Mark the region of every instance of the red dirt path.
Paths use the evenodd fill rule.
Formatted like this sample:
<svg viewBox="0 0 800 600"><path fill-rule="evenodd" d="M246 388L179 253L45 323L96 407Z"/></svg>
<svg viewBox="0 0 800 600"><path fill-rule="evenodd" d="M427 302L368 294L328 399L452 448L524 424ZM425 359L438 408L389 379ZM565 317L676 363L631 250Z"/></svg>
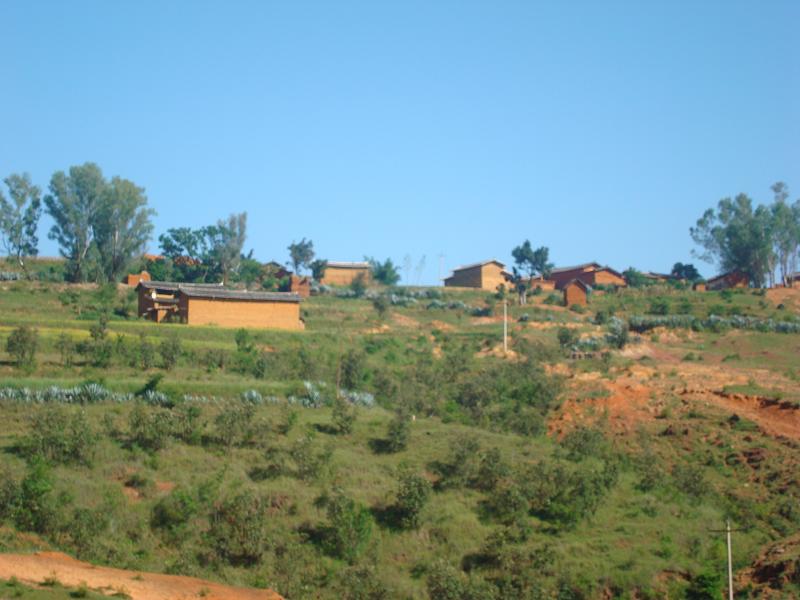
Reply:
<svg viewBox="0 0 800 600"><path fill-rule="evenodd" d="M0 554L0 578L7 579L15 577L22 583L38 585L48 578L54 578L65 587L77 587L84 584L93 590L111 594L122 591L134 600L178 600L204 598L212 600L283 600L279 594L270 590L260 590L229 586L191 577L132 571L91 565L57 552L40 552L32 554Z"/></svg>

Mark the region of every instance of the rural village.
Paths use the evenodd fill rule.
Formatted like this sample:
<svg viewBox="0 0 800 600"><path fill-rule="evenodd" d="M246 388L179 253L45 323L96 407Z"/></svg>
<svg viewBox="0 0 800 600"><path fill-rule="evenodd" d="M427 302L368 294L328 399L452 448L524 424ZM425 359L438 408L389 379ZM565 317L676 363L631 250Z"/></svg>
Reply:
<svg viewBox="0 0 800 600"><path fill-rule="evenodd" d="M2 93L0 161L0 600L800 600L800 260L798 0L706 0L702 2L388 1L3 0L0 4Z"/></svg>

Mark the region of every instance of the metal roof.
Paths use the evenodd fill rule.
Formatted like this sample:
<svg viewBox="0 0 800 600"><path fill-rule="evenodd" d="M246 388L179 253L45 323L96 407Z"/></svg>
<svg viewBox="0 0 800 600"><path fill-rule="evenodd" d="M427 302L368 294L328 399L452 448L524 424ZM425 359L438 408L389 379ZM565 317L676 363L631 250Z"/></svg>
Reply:
<svg viewBox="0 0 800 600"><path fill-rule="evenodd" d="M497 259L490 259L481 262L469 264L453 268L453 272L455 272L483 266L492 263L498 264L503 270L505 267L505 265Z"/></svg>
<svg viewBox="0 0 800 600"><path fill-rule="evenodd" d="M328 261L326 265L327 267L342 268L350 268L355 269L370 268L370 263L366 262L344 262Z"/></svg>
<svg viewBox="0 0 800 600"><path fill-rule="evenodd" d="M223 283L216 283L212 284L204 283L187 283L175 282L153 281L140 281L137 287L141 286L146 289L152 289L172 291L177 291L180 289L189 289L202 288L217 289L222 288Z"/></svg>
<svg viewBox="0 0 800 600"><path fill-rule="evenodd" d="M558 273L571 271L580 269L584 269L588 267L602 268L602 265L596 262L590 262L574 266L566 267L561 267L552 269L549 273Z"/></svg>
<svg viewBox="0 0 800 600"><path fill-rule="evenodd" d="M242 290L231 290L219 288L215 289L204 287L194 287L188 288L181 286L178 291L189 298L202 298L226 300L260 301L263 302L300 302L302 297L298 294L289 292L254 292Z"/></svg>

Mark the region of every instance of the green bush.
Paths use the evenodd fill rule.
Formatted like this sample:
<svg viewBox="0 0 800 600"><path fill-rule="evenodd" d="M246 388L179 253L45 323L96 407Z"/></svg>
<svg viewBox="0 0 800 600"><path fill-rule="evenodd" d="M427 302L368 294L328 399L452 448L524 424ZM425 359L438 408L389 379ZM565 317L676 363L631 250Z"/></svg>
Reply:
<svg viewBox="0 0 800 600"><path fill-rule="evenodd" d="M387 434L386 445L388 450L393 453L404 451L407 447L410 435L410 420L407 414L402 411L396 411L394 416L387 426Z"/></svg>
<svg viewBox="0 0 800 600"><path fill-rule="evenodd" d="M188 523L197 515L199 508L198 502L195 496L187 490L177 488L168 495L161 498L153 507L150 522L152 528L163 531L168 534L171 539L176 540L181 538L185 534Z"/></svg>
<svg viewBox="0 0 800 600"><path fill-rule="evenodd" d="M36 411L31 418L31 430L22 440L21 445L28 455L40 458L51 463L60 463L65 464L74 463L87 465L91 463L98 436L93 430L83 410L56 405L42 407Z"/></svg>
<svg viewBox="0 0 800 600"><path fill-rule="evenodd" d="M18 368L25 371L32 371L36 365L36 355L38 347L38 331L26 325L24 325L13 330L7 339L6 348L7 352L12 357Z"/></svg>
<svg viewBox="0 0 800 600"><path fill-rule="evenodd" d="M367 508L341 493L336 493L327 503L328 528L325 538L326 549L335 556L352 563L362 554L370 540L372 534L373 524L372 516Z"/></svg>
<svg viewBox="0 0 800 600"><path fill-rule="evenodd" d="M420 515L432 492L432 486L426 478L409 471L401 471L399 478L399 488L395 508L400 527L407 529L417 529L420 524Z"/></svg>
<svg viewBox="0 0 800 600"><path fill-rule="evenodd" d="M53 493L53 483L51 474L45 462L41 460L33 460L30 465L27 473L19 485L19 490L13 504L12 512L15 525L22 530L45 534L54 532L58 524L58 506L57 501Z"/></svg>
<svg viewBox="0 0 800 600"><path fill-rule="evenodd" d="M670 313L670 306L669 302L666 298L658 297L651 301L647 311L649 314L658 315L666 315Z"/></svg>
<svg viewBox="0 0 800 600"><path fill-rule="evenodd" d="M334 427L339 434L344 435L349 435L352 431L357 418L357 411L356 407L352 405L345 399L338 395L333 401L332 418Z"/></svg>
<svg viewBox="0 0 800 600"><path fill-rule="evenodd" d="M574 328L560 327L557 331L557 338L560 346L565 349L570 348L576 344L579 338L578 332Z"/></svg>
<svg viewBox="0 0 800 600"><path fill-rule="evenodd" d="M358 390L362 385L366 377L365 360L365 355L361 352L357 350L351 349L343 356L340 367L340 384L344 389L351 390Z"/></svg>
<svg viewBox="0 0 800 600"><path fill-rule="evenodd" d="M70 335L62 332L56 340L55 346L59 353L62 365L65 367L71 367L74 363L77 350L77 345Z"/></svg>
<svg viewBox="0 0 800 600"><path fill-rule="evenodd" d="M159 347L159 353L161 357L163 369L171 370L176 366L181 355L181 345L180 338L176 335L170 335L162 341Z"/></svg>
<svg viewBox="0 0 800 600"><path fill-rule="evenodd" d="M317 446L313 434L309 432L306 436L296 441L293 445L290 454L295 464L295 474L299 479L307 481L313 481L324 478L330 472L333 450L331 446L327 446L321 449Z"/></svg>
<svg viewBox="0 0 800 600"><path fill-rule="evenodd" d="M216 504L210 516L210 527L206 535L217 556L233 565L251 566L260 562L267 547L266 533L268 500L250 491L245 491L231 498Z"/></svg>
<svg viewBox="0 0 800 600"><path fill-rule="evenodd" d="M374 567L362 564L350 567L341 572L337 588L337 598L344 600L389 600L392 596L389 589L380 579Z"/></svg>
<svg viewBox="0 0 800 600"><path fill-rule="evenodd" d="M157 451L163 449L168 443L172 436L173 430L173 421L171 412L167 409L156 407L149 407L143 403L138 402L131 411L129 418L129 433L130 441L143 449L150 451Z"/></svg>
<svg viewBox="0 0 800 600"><path fill-rule="evenodd" d="M253 439L254 429L252 425L256 410L254 405L239 401L233 401L225 404L220 412L214 420L216 438L218 442L227 447L248 445Z"/></svg>

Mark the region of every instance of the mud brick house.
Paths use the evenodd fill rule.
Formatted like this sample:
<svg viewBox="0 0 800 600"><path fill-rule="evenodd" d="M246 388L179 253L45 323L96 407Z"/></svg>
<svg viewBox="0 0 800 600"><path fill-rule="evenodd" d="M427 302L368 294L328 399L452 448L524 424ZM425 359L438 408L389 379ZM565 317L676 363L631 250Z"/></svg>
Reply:
<svg viewBox="0 0 800 600"><path fill-rule="evenodd" d="M295 330L304 329L304 324L300 317L299 304L301 300L300 294L280 292L252 292L226 289L217 284L192 284L142 281L137 287L139 299L139 315L157 322L168 320L193 325L217 325L223 327L268 328Z"/></svg>
<svg viewBox="0 0 800 600"><path fill-rule="evenodd" d="M692 286L693 291L700 291L704 292L707 289L705 281L697 281L699 282L695 282Z"/></svg>
<svg viewBox="0 0 800 600"><path fill-rule="evenodd" d="M329 261L325 269L324 274L320 282L325 285L344 286L350 285L357 277L362 276L365 283L369 283L371 276L371 268L369 263L365 262L335 262Z"/></svg>
<svg viewBox="0 0 800 600"><path fill-rule="evenodd" d="M184 288L180 287L178 295L178 310L182 321L189 325L217 325L223 327L265 328L292 330L304 330L304 324L300 317L300 295L295 293L277 292L255 292L203 287Z"/></svg>
<svg viewBox="0 0 800 600"><path fill-rule="evenodd" d="M592 262L576 266L553 269L549 278L554 281L556 289L562 289L568 283L576 279L591 287L602 285L625 287L627 283L621 273L595 262Z"/></svg>
<svg viewBox="0 0 800 600"><path fill-rule="evenodd" d="M545 279L541 277L534 277L529 280L529 286L532 291L539 288L543 291L555 291L555 281L551 279Z"/></svg>
<svg viewBox="0 0 800 600"><path fill-rule="evenodd" d="M571 281L566 283L562 288L564 300L564 305L568 307L575 305L586 306L588 303L588 296L591 288L580 279L574 279Z"/></svg>
<svg viewBox="0 0 800 600"><path fill-rule="evenodd" d="M478 263L462 266L454 269L452 275L444 279L444 285L447 287L455 287L474 288L492 291L496 291L500 285L507 285L512 275L505 270L505 264L493 259Z"/></svg>
<svg viewBox="0 0 800 600"><path fill-rule="evenodd" d="M744 273L736 271L731 271L717 276L706 281L706 290L719 290L739 288L745 288L749 287L749 277Z"/></svg>

